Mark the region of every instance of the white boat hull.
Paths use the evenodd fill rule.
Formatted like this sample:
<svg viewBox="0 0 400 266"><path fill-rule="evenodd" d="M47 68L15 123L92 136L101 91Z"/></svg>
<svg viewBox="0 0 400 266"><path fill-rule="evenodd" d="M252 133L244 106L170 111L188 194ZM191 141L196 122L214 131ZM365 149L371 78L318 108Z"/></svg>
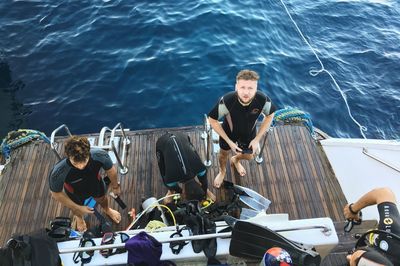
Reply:
<svg viewBox="0 0 400 266"><path fill-rule="evenodd" d="M257 216L247 221L249 221L269 228L276 231L284 230L288 229L289 231L280 232L281 235L291 240L305 244L314 246L323 259L338 243L338 238L331 218L322 218L295 220L288 220L288 214L278 214L268 215L261 213ZM198 253L194 253L190 243L183 248L178 255L172 253L168 243L163 243L162 248L163 248L161 260L171 260L175 262L179 262L199 260L207 260L203 252ZM91 261L88 265L114 265L125 264L127 261L127 253L115 255L105 258L96 250ZM230 238L217 238L217 258L224 259L229 253ZM176 228L173 227L163 228L163 232L159 232L151 233L158 241L167 241ZM60 252L70 249L78 248L79 244L79 239L70 241L58 243ZM73 265L77 265L72 261L73 253L62 253L61 258L64 266ZM217 222L217 232L227 225L223 222ZM328 228L328 232L323 232L322 228L309 228L313 226L322 226ZM131 236L137 234L139 230L126 232ZM97 246L100 245L101 238L94 239ZM189 236L189 232L185 230L181 233L185 236ZM299 230L297 228L304 228Z"/></svg>
<svg viewBox="0 0 400 266"><path fill-rule="evenodd" d="M390 187L399 198L400 192L400 155L400 142L391 140L353 139L342 139L330 138L325 140L320 141L325 152L329 160L346 198L349 203L354 202L367 192L375 188L384 187ZM376 206L373 206L363 209L363 220L372 219L379 220L379 215Z"/></svg>

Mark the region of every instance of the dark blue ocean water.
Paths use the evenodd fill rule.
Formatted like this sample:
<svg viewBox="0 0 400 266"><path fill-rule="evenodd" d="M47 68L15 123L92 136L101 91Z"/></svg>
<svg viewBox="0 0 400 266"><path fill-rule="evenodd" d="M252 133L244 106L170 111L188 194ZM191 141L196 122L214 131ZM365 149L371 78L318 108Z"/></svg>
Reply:
<svg viewBox="0 0 400 266"><path fill-rule="evenodd" d="M268 94L279 107L297 107L311 114L315 125L331 135L338 137L361 137L359 129L349 116L345 103L329 76L323 73L314 78L309 73L310 69L319 67L318 61L299 35L279 0L207 1L145 1L141 0L41 1L15 1L3 0L0 5L0 83L1 137L10 130L22 127L41 130L48 134L60 124L66 123L73 133L96 133L105 125L112 127L119 121L131 129L195 125L202 124L203 113L207 113L221 95L233 89L235 75L242 68L252 68L261 74L260 89ZM366 136L370 138L400 138L400 6L398 0L286 0L287 7L300 28L315 49L325 66L336 79L346 96L354 118L367 128Z"/></svg>

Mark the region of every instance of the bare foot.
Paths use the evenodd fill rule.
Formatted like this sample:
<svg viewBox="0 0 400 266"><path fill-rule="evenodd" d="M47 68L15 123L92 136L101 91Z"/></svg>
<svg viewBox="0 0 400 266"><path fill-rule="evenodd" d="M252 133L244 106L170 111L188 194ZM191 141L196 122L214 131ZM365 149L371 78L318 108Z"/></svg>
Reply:
<svg viewBox="0 0 400 266"><path fill-rule="evenodd" d="M109 209L104 212L116 223L119 224L121 220L121 216L119 212L110 208L107 208Z"/></svg>
<svg viewBox="0 0 400 266"><path fill-rule="evenodd" d="M80 232L85 232L87 230L87 226L85 221L84 221L83 217L78 216L74 216L76 217L76 229Z"/></svg>
<svg viewBox="0 0 400 266"><path fill-rule="evenodd" d="M244 176L246 175L246 171L245 169L240 162L241 161L237 159L233 156L230 161L231 161L231 165L232 163L235 167L237 172L238 172L240 176Z"/></svg>
<svg viewBox="0 0 400 266"><path fill-rule="evenodd" d="M223 173L219 172L217 176L216 176L214 180L213 185L216 188L220 188L221 184L222 184L224 179L225 173Z"/></svg>
<svg viewBox="0 0 400 266"><path fill-rule="evenodd" d="M207 191L207 197L213 201L214 203L216 201L216 197L208 188Z"/></svg>

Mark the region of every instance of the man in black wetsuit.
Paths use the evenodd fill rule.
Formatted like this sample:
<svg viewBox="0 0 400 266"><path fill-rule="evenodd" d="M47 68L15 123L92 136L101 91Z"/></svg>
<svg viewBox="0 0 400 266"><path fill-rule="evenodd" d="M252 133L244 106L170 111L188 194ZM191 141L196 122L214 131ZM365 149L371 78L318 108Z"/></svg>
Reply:
<svg viewBox="0 0 400 266"><path fill-rule="evenodd" d="M117 170L107 152L101 149L91 149L88 139L84 137L73 136L68 139L65 144L65 153L67 157L56 164L50 174L49 179L49 184L52 197L67 207L71 209L77 219L77 230L82 231L88 230L83 216L94 212L92 208L83 205L86 198L92 197L96 200L112 220L118 224L121 220L121 216L119 212L110 208L106 196L106 186L104 181L99 172L101 168L104 169L106 174L111 181L110 187L115 195L121 195L120 186L118 182Z"/></svg>
<svg viewBox="0 0 400 266"><path fill-rule="evenodd" d="M225 94L208 114L210 125L220 135L219 144L221 149L219 155L219 172L214 181L214 187L220 188L226 173L226 165L230 149L236 154L230 158L230 162L242 177L247 173L240 162L243 159L249 160L253 158L255 153L259 147L259 143L263 135L268 131L274 116L275 107L270 100L264 93L257 91L257 85L259 76L256 72L249 70L242 70L237 75L236 80L235 91ZM261 114L265 115L258 132L256 130L256 122ZM217 120L224 118L222 125Z"/></svg>
<svg viewBox="0 0 400 266"><path fill-rule="evenodd" d="M396 205L396 199L394 193L388 188L378 188L371 191L362 196L359 200L354 203L345 205L344 210L343 209L345 218L351 220L360 220L359 213L363 208L376 204L379 212L379 220L378 229L387 232L400 236L400 218L398 209ZM350 266L363 265L386 265L400 265L400 240L394 237L384 233L375 233L368 236L369 242L369 246L356 249L352 254L347 256Z"/></svg>
<svg viewBox="0 0 400 266"><path fill-rule="evenodd" d="M207 171L199 156L190 140L189 136L179 132L174 133L166 133L157 140L156 145L156 152L159 169L163 182L168 189L167 195L183 192L178 183L184 183L185 185L186 196L197 195L206 195L215 202L215 196L208 188ZM198 182L195 180L197 176ZM170 200L166 199L166 203ZM201 193L196 193L200 190Z"/></svg>

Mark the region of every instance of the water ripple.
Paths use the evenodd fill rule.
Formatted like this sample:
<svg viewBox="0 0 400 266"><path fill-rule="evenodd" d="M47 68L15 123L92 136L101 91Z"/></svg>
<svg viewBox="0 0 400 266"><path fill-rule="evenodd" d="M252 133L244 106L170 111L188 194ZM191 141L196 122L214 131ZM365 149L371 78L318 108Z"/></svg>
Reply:
<svg viewBox="0 0 400 266"><path fill-rule="evenodd" d="M266 92L279 107L292 106L310 112L316 125L331 135L342 137L359 137L359 131L347 114L343 100L327 75L309 76L309 70L320 67L312 53L302 41L283 9L279 1L221 1L213 0L201 1L157 2L120 0L70 1L11 1L0 4L1 39L0 46L12 74L12 81L20 81L24 86L13 96L5 94L8 103L21 102L26 109L17 111L25 117L26 127L37 128L48 133L62 123L67 123L75 133L97 132L103 125L122 121L131 129L190 125L202 123L202 114L206 113L222 94L233 89L236 72L243 68L253 68L261 74L260 89ZM325 65L333 74L345 92L356 119L369 128L366 136L380 138L399 138L400 118L400 84L396 76L400 69L400 9L398 1L356 0L305 1L295 0L287 3L289 10ZM22 120L8 111L10 107L6 104L2 113L9 115L11 120Z"/></svg>

